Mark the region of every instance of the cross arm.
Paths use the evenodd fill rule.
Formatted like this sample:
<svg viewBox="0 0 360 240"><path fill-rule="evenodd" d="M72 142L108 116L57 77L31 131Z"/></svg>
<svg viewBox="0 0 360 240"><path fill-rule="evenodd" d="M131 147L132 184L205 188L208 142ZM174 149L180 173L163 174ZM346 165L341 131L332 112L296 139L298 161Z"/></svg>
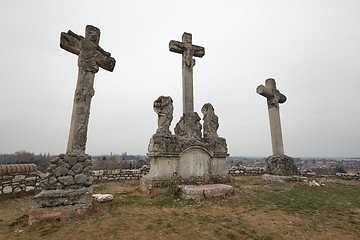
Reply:
<svg viewBox="0 0 360 240"><path fill-rule="evenodd" d="M96 55L96 62L98 66L108 71L112 72L115 66L116 62L116 60L112 57L111 57L110 53L106 52L99 47L103 52L99 51L99 49L96 50L100 53Z"/></svg>
<svg viewBox="0 0 360 240"><path fill-rule="evenodd" d="M205 54L205 48L200 46L194 45L193 46L194 52L194 56L196 57L200 57L200 58L204 56Z"/></svg>
<svg viewBox="0 0 360 240"><path fill-rule="evenodd" d="M173 52L181 54L184 52L185 48L184 44L183 42L175 41L176 40L171 40L169 43L169 49L172 53Z"/></svg>
<svg viewBox="0 0 360 240"><path fill-rule="evenodd" d="M272 90L273 89L268 88L263 85L259 85L256 90L257 93L267 98L270 98L274 96Z"/></svg>
<svg viewBox="0 0 360 240"><path fill-rule="evenodd" d="M169 49L172 53L173 52L181 54L184 53L184 52L187 48L186 44L185 44L182 42L177 41L173 40L172 39L169 43ZM191 46L193 50L193 56L198 57L202 57L205 55L205 51L204 47L202 47L195 45L191 45Z"/></svg>
<svg viewBox="0 0 360 240"><path fill-rule="evenodd" d="M76 34L69 30L67 33L63 32L61 32L60 41L60 47L74 54L79 55L80 51L80 42L83 38L83 37Z"/></svg>
<svg viewBox="0 0 360 240"><path fill-rule="evenodd" d="M275 96L274 95L273 90L263 85L259 85L256 90L257 93L267 98L271 98ZM284 103L286 100L286 96L282 94L279 92L278 92L280 95L279 103Z"/></svg>
<svg viewBox="0 0 360 240"><path fill-rule="evenodd" d="M74 54L79 55L80 53L81 47L81 43L85 38L81 36L76 34L69 30L67 33L63 32L61 33L60 40L60 47ZM110 53L105 51L99 46L94 44L94 47L96 51L96 57L95 55L97 65L102 68L108 71L112 72L115 66L116 61L113 57L112 58Z"/></svg>

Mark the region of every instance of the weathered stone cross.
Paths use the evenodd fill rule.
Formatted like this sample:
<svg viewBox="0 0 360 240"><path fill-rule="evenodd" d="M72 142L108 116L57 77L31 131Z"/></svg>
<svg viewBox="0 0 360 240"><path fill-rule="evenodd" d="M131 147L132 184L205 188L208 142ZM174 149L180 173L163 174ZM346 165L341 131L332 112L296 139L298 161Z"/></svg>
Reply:
<svg viewBox="0 0 360 240"><path fill-rule="evenodd" d="M69 30L67 33L63 32L61 33L60 42L60 47L74 54L78 55L78 68L79 68L77 84L75 92L68 143L67 148L67 153L85 153L88 123L90 111L91 99L94 95L95 92L93 87L94 83L94 78L100 67L108 71L112 72L115 66L115 59L111 57L111 54L105 51L99 46L100 34L100 30L93 26L87 24L85 32L85 37L76 34Z"/></svg>
<svg viewBox="0 0 360 240"><path fill-rule="evenodd" d="M286 96L280 93L280 92L276 87L276 83L274 79L267 79L265 82L265 86L259 85L256 90L257 93L267 98L268 111L269 115L270 125L272 144L273 155L284 155L284 150L282 136L279 108L279 103L284 103L286 100Z"/></svg>
<svg viewBox="0 0 360 240"><path fill-rule="evenodd" d="M183 114L194 112L193 86L193 67L195 64L195 59L192 57L203 57L205 53L204 47L197 46L192 44L192 34L184 32L182 36L182 42L171 40L169 44L169 51L182 54L182 73L183 103Z"/></svg>

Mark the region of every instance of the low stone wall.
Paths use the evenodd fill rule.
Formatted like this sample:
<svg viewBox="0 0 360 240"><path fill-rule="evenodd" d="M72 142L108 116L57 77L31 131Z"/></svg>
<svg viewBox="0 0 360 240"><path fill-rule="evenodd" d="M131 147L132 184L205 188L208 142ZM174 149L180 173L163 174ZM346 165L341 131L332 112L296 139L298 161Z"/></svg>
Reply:
<svg viewBox="0 0 360 240"><path fill-rule="evenodd" d="M37 166L34 164L9 164L7 165L0 165L0 194L8 194L22 192L27 192L37 190L43 190L39 185L39 181L42 177L37 170ZM103 170L93 170L92 172L93 180L107 181L120 180L135 180L140 179L149 172L149 167L146 166L139 169L125 169ZM264 168L246 168L232 167L228 170L228 174L232 176L255 176L264 174ZM349 174L338 174L335 176L317 176L311 175L312 177L319 177L336 178L346 180L354 180L360 181L360 174L351 175ZM302 174L305 176L310 176L310 175Z"/></svg>
<svg viewBox="0 0 360 240"><path fill-rule="evenodd" d="M351 175L353 174L337 173L336 176L336 178L339 178L345 180L360 180L360 176L359 172L358 174Z"/></svg>
<svg viewBox="0 0 360 240"><path fill-rule="evenodd" d="M39 181L40 177L37 170L37 166L34 164L8 164L6 165L0 165L0 194L7 194L23 192L27 192L41 189L39 185Z"/></svg>
<svg viewBox="0 0 360 240"><path fill-rule="evenodd" d="M254 176L261 175L265 173L264 168L256 168L246 167L248 168L236 167L234 166L229 169L228 170L228 174L232 176Z"/></svg>
<svg viewBox="0 0 360 240"><path fill-rule="evenodd" d="M123 169L103 170L93 170L92 177L93 175L93 180L103 180L107 181L116 180L133 180L140 179L149 172L150 168L148 167L143 167L139 169Z"/></svg>
<svg viewBox="0 0 360 240"><path fill-rule="evenodd" d="M125 169L103 170L94 170L93 173L93 179L96 180L133 180L140 179L149 172L150 168L148 167L143 167L139 169ZM232 176L255 176L264 174L264 169L262 168L243 168L233 167L229 169L228 170L228 174Z"/></svg>

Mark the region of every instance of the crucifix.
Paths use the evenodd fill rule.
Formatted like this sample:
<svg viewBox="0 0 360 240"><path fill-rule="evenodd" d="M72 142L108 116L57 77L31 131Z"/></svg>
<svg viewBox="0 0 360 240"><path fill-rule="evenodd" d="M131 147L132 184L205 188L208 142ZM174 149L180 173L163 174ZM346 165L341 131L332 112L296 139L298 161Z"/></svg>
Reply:
<svg viewBox="0 0 360 240"><path fill-rule="evenodd" d="M272 145L273 155L284 155L284 150L282 136L279 108L279 103L284 103L286 100L286 96L281 93L276 87L276 83L274 79L268 79L265 81L265 85L259 85L256 90L257 93L267 98L268 111L270 123L270 129L271 133Z"/></svg>
<svg viewBox="0 0 360 240"><path fill-rule="evenodd" d="M192 57L203 57L205 53L204 47L197 46L192 44L192 34L184 32L182 36L182 42L171 40L169 44L169 51L182 54L182 77L183 99L183 114L190 113L194 113L193 87L193 67L195 64L195 59Z"/></svg>
<svg viewBox="0 0 360 240"><path fill-rule="evenodd" d="M94 78L100 67L108 71L112 72L115 66L116 60L110 56L112 55L105 51L99 46L100 34L100 30L93 26L87 24L85 31L85 37L76 34L70 30L66 33L62 31L60 38L60 47L74 54L78 55L78 76L73 105L69 136L67 148L67 153L85 153L87 136L87 132L90 110L91 100L95 92L93 87L94 83Z"/></svg>

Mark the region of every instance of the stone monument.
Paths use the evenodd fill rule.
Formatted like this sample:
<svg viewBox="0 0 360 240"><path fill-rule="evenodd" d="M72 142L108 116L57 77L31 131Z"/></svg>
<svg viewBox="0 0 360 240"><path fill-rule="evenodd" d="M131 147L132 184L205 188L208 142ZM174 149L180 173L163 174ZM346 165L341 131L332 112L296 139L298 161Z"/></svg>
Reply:
<svg viewBox="0 0 360 240"><path fill-rule="evenodd" d="M269 156L266 160L265 165L265 172L270 174L286 176L299 174L297 167L296 167L292 158L284 154L284 151L282 135L280 119L279 104L286 102L286 96L281 93L276 87L276 83L274 79L268 79L265 81L265 85L259 85L256 90L257 93L267 98L268 111L270 124L270 128L272 144L273 155Z"/></svg>
<svg viewBox="0 0 360 240"><path fill-rule="evenodd" d="M154 103L154 109L158 116L158 128L150 140L148 148L148 153L151 167L149 173L141 179L141 188L147 193L153 195L153 194L176 193L178 184L194 184L223 183L228 181L226 165L227 149L226 140L218 136L217 131L219 125L217 116L215 115L213 106L209 103L205 104L202 109L203 115L204 134L202 131L201 119L198 114L194 111L193 88L193 69L195 62L194 57L202 57L206 53L204 48L192 44L192 35L188 33L184 33L182 37L182 42L174 41L170 41L169 46L170 51L182 54L182 78L183 100L183 114L176 126L174 130L175 134L172 134L169 128L173 117L173 102L170 96L160 96Z"/></svg>
<svg viewBox="0 0 360 240"><path fill-rule="evenodd" d="M84 212L91 207L92 180L91 165L91 157L85 153L87 137L87 133L90 110L91 100L94 95L94 78L100 67L108 71L113 71L115 64L115 59L111 57L111 54L105 51L99 46L100 34L100 30L93 26L87 24L84 37L76 34L69 30L67 33L62 32L60 38L60 47L72 53L78 55L78 78L74 98L69 137L66 154L62 154L51 160L48 170L49 175L40 183L43 190L33 198L33 205L29 217L29 224L36 222L46 220L58 219L62 216L69 216Z"/></svg>

